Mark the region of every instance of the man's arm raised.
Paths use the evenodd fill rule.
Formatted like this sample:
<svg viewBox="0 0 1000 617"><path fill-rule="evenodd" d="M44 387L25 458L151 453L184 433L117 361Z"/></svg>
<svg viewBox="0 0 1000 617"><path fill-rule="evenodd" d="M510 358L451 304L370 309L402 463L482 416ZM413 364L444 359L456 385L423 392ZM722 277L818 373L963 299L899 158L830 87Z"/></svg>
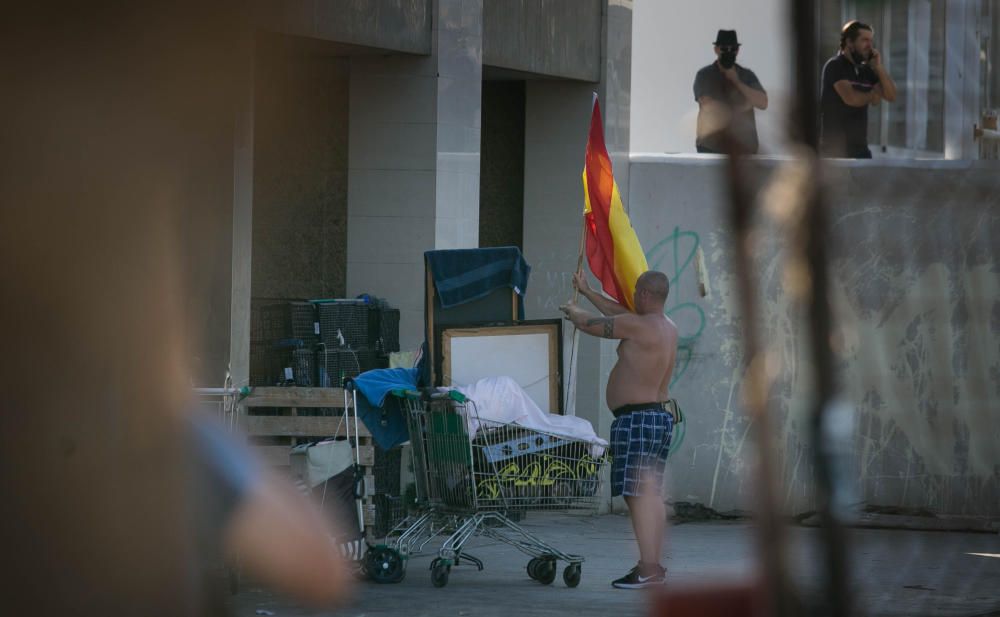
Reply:
<svg viewBox="0 0 1000 617"><path fill-rule="evenodd" d="M621 314L605 316L596 315L582 309L571 302L561 306L560 310L564 312L569 320L580 330L593 336L611 339L622 339L633 338L640 326L639 317L627 311Z"/></svg>
<svg viewBox="0 0 1000 617"><path fill-rule="evenodd" d="M586 275L581 271L574 273L573 282L573 287L578 290L586 298L604 315L610 316L622 314L630 312L628 309L617 302L604 296L599 292L592 289L586 279Z"/></svg>
<svg viewBox="0 0 1000 617"><path fill-rule="evenodd" d="M879 83L876 87L879 97L889 102L894 102L897 94L896 85L894 81L882 63L881 59L881 55L878 51L873 49L870 65L879 79Z"/></svg>

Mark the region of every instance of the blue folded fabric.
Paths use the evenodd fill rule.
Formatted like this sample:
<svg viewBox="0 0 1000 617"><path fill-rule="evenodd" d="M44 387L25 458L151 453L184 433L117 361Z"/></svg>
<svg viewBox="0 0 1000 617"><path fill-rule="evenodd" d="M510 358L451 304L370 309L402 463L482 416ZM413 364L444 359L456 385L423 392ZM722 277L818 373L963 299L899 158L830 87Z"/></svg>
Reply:
<svg viewBox="0 0 1000 617"><path fill-rule="evenodd" d="M531 269L516 246L491 248L443 250L429 251L425 253L442 307L447 308L484 297L497 288L509 287L523 299Z"/></svg>
<svg viewBox="0 0 1000 617"><path fill-rule="evenodd" d="M417 385L417 369L393 368L366 371L352 380L362 395L356 399L358 415L368 429L376 443L382 448L387 450L410 440L404 410L399 400L393 397L386 400L388 393L395 389L415 389Z"/></svg>
<svg viewBox="0 0 1000 617"><path fill-rule="evenodd" d="M353 382L372 405L376 407L381 407L387 394L395 389L408 389L412 390L417 388L417 368L389 368L387 369L376 369L367 371L353 378Z"/></svg>

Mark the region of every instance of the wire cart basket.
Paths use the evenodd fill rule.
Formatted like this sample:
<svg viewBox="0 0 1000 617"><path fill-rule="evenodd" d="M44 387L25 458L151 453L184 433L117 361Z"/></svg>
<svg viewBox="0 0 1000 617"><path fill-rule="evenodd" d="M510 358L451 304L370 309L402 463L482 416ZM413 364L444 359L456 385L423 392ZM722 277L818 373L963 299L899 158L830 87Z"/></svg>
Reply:
<svg viewBox="0 0 1000 617"><path fill-rule="evenodd" d="M431 564L431 583L436 587L446 586L452 567L468 561L482 571L483 561L463 551L467 542L477 535L505 543L530 556L526 571L532 579L548 585L555 580L559 560L567 563L562 576L567 586L575 587L580 583L583 556L563 552L525 530L512 520L525 511L593 511L597 505L606 458L604 446L523 427L480 419L475 402L454 390L445 392L417 391L395 391L405 401L419 511L396 526L386 537L386 543L369 550L367 565L370 576L377 582L400 582L405 575L405 562L439 536L447 536Z"/></svg>
<svg viewBox="0 0 1000 617"><path fill-rule="evenodd" d="M195 404L197 409L202 413L208 414L226 427L230 432L236 432L238 423L237 402L240 394L238 389L234 388L228 375L222 387L210 387L194 388Z"/></svg>

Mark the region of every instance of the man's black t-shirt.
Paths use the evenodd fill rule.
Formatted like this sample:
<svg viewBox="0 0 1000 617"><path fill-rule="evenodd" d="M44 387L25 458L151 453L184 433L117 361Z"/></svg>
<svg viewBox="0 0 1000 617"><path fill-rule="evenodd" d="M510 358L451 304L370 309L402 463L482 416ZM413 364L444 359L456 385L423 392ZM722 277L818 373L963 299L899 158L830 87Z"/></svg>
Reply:
<svg viewBox="0 0 1000 617"><path fill-rule="evenodd" d="M712 63L697 72L693 87L695 100L698 101L702 96L706 96L720 103L728 105L734 111L732 119L732 130L734 135L747 149L751 153L756 153L758 149L758 139L755 122L754 110L745 97L725 76L717 63ZM724 147L721 138L721 130L702 129L698 133L696 143L700 150L723 153ZM735 68L739 80L746 85L761 92L765 91L755 74L750 70L737 64Z"/></svg>
<svg viewBox="0 0 1000 617"><path fill-rule="evenodd" d="M836 91L833 85L838 81L847 80L855 90L865 93L869 93L880 80L868 64L853 64L843 53L839 53L825 63L822 74L821 107L821 150L824 155L829 156L852 158L870 158L867 134L868 106L854 107L847 105Z"/></svg>

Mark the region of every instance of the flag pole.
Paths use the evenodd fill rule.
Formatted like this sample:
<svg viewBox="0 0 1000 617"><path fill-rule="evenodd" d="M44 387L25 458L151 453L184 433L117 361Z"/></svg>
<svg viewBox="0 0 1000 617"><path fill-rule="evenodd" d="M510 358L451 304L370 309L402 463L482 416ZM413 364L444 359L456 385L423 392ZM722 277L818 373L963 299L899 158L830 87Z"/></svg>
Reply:
<svg viewBox="0 0 1000 617"><path fill-rule="evenodd" d="M566 383L566 393L563 399L565 403L564 411L565 415L576 415L575 402L576 354L579 338L579 330L574 322L573 338L571 348L569 372ZM586 238L586 214L587 208L585 208L582 222L577 264L575 273L581 273L583 269L583 261ZM584 199L589 208L589 201L586 175L587 169L587 158L585 154L584 161L584 170L582 176L584 188ZM598 94L594 90L592 98L591 130L593 130L594 115L598 106ZM575 288L571 302L576 303L579 296L579 289ZM588 140L587 151L590 147L590 137L588 134Z"/></svg>
<svg viewBox="0 0 1000 617"><path fill-rule="evenodd" d="M565 405L564 414L576 416L575 401L576 354L579 338L579 330L574 323L574 328L570 359L569 373L566 385L566 393L564 397ZM583 268L583 259L585 246L586 230L586 222L584 218L584 223L581 227L581 234L579 248L577 265L575 273L581 273ZM575 287L572 301L575 305L579 295L579 289Z"/></svg>
<svg viewBox="0 0 1000 617"><path fill-rule="evenodd" d="M578 273L582 272L583 266L583 260L585 247L586 229L586 220L584 217L584 222L581 228L581 233L579 246L577 266L575 272ZM579 294L579 288L574 289L573 302L577 301Z"/></svg>

